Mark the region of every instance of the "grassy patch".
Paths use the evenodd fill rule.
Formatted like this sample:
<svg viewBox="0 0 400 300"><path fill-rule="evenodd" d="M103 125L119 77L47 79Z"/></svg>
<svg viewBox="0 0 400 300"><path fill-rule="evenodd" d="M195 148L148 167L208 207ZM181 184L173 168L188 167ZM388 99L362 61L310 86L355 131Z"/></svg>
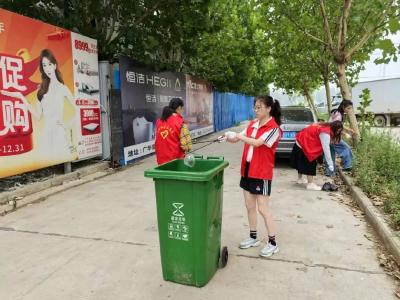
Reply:
<svg viewBox="0 0 400 300"><path fill-rule="evenodd" d="M329 114L327 113L318 113L318 119L325 120L323 121L328 121L329 117Z"/></svg>
<svg viewBox="0 0 400 300"><path fill-rule="evenodd" d="M357 185L370 196L378 196L384 203L385 210L391 215L396 226L400 226L400 144L386 134L376 134L366 133L358 147L355 151L354 175Z"/></svg>

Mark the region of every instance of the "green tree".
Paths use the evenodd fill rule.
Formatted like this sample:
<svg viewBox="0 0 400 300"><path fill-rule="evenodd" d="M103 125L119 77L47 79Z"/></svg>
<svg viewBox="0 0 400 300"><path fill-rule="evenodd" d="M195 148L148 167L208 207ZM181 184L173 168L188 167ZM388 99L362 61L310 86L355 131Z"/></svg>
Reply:
<svg viewBox="0 0 400 300"><path fill-rule="evenodd" d="M209 0L145 0L141 1L119 0L53 0L41 1L23 0L19 1L3 0L0 6L12 11L38 19L82 34L98 40L99 54L100 59L112 60L122 54L132 57L159 70L166 69L180 71L185 70L191 57L196 51L196 45L193 41L197 39L199 35L209 27L209 23L207 19Z"/></svg>
<svg viewBox="0 0 400 300"><path fill-rule="evenodd" d="M302 35L299 35L296 29L290 26L282 26L288 21L278 14L271 14L268 19L270 21L264 24L264 29L268 37L268 46L271 50L272 64L270 71L273 75L274 85L283 89L290 94L302 94L305 98L309 106L315 115L318 115L312 94L314 90L320 86L323 82L327 82L328 88L332 75L331 67L332 61L327 51L314 41L305 39ZM327 101L331 98L328 93ZM327 89L327 93L331 90Z"/></svg>
<svg viewBox="0 0 400 300"><path fill-rule="evenodd" d="M361 95L359 96L360 100L360 105L358 108L360 116L361 131L361 138L365 135L367 130L369 130L373 123L374 116L373 113L369 112L369 108L371 103L372 103L372 100L369 89L363 89Z"/></svg>
<svg viewBox="0 0 400 300"><path fill-rule="evenodd" d="M282 22L288 26L295 29L303 35L304 39L315 41L326 48L332 57L335 64L337 81L344 99L352 99L347 74L348 66L356 61L362 64L368 57L368 53L375 47L385 48L389 54L393 54L393 44L382 36L386 28L392 32L399 30L399 21L398 17L399 5L399 0L373 0L357 1L347 0L327 2L323 0L316 1L306 0L273 0L264 2L264 13L269 16L277 14L290 22ZM353 110L349 115L351 126L359 136L359 130Z"/></svg>
<svg viewBox="0 0 400 300"><path fill-rule="evenodd" d="M269 53L265 45L265 32L259 29L259 23L264 22L261 14L255 8L258 1L220 0L146 0L141 1L119 0L43 0L39 2L31 0L3 0L1 6L5 8L82 34L97 39L100 59L112 60L121 55L129 56L157 70L179 71L199 76L210 81L220 90L252 94L267 93L270 80L268 75Z"/></svg>
<svg viewBox="0 0 400 300"><path fill-rule="evenodd" d="M260 26L264 21L262 16L259 11L255 9L258 1L220 0L214 0L209 10L209 19L212 25L211 30L202 34L197 44L197 54L191 59L192 73L197 74L213 83L219 90L226 91L240 92L253 95L267 93L268 91L268 85L271 81L271 77L268 70L270 63L269 49L265 46L267 41L264 30Z"/></svg>

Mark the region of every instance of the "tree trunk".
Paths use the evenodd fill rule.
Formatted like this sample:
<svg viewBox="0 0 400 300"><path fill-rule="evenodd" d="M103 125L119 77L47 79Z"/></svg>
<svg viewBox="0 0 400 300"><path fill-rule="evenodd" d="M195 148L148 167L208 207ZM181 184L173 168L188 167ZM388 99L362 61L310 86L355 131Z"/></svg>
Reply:
<svg viewBox="0 0 400 300"><path fill-rule="evenodd" d="M351 96L350 88L348 84L345 72L346 70L346 65L344 64L337 64L337 73L338 81L342 96L343 101L344 99L351 100L352 97Z"/></svg>
<svg viewBox="0 0 400 300"><path fill-rule="evenodd" d="M339 87L341 91L342 97L342 99L351 100L352 98L349 85L348 84L345 72L346 68L346 64L337 64L337 75ZM355 147L360 137L360 132L358 127L358 123L353 109L351 109L348 113L350 124L351 129L355 132L356 136L354 137L353 135L353 140Z"/></svg>
<svg viewBox="0 0 400 300"><path fill-rule="evenodd" d="M331 98L330 87L328 78L324 77L324 83L326 95L326 99L328 111L328 116L329 116L332 109L332 103Z"/></svg>
<svg viewBox="0 0 400 300"><path fill-rule="evenodd" d="M309 90L305 86L304 91L304 95L306 98L312 112L317 119L318 119L318 114L315 105L313 97L311 95Z"/></svg>

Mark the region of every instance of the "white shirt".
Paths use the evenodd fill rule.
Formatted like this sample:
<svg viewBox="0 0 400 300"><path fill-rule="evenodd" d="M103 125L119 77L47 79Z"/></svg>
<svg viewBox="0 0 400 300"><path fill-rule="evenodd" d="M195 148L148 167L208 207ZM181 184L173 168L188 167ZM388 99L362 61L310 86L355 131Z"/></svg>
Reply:
<svg viewBox="0 0 400 300"><path fill-rule="evenodd" d="M278 128L273 128L262 135L258 138L262 138L264 141L264 145L265 145L270 148L274 145L277 140L279 139L280 133ZM250 138L255 138L257 134L258 130L260 126L260 122L258 121L252 125L253 130L250 136ZM251 162L253 154L254 148L254 146L250 145L246 160L247 162ZM246 136L247 128L240 133L241 134L245 136ZM272 118L269 118L266 123L268 123L271 119Z"/></svg>

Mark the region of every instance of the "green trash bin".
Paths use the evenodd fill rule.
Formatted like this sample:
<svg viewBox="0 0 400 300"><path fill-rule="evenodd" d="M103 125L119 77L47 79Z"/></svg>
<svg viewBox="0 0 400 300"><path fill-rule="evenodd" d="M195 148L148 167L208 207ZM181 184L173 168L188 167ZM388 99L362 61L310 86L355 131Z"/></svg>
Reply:
<svg viewBox="0 0 400 300"><path fill-rule="evenodd" d="M195 165L191 168L184 165L183 160L178 159L145 171L145 177L153 178L155 182L157 213L161 259L163 278L168 281L201 287L205 285L212 277L219 266L225 267L228 256L227 247L221 248L221 235L223 192L223 170L230 164L221 157L209 157L205 158L197 156Z"/></svg>

